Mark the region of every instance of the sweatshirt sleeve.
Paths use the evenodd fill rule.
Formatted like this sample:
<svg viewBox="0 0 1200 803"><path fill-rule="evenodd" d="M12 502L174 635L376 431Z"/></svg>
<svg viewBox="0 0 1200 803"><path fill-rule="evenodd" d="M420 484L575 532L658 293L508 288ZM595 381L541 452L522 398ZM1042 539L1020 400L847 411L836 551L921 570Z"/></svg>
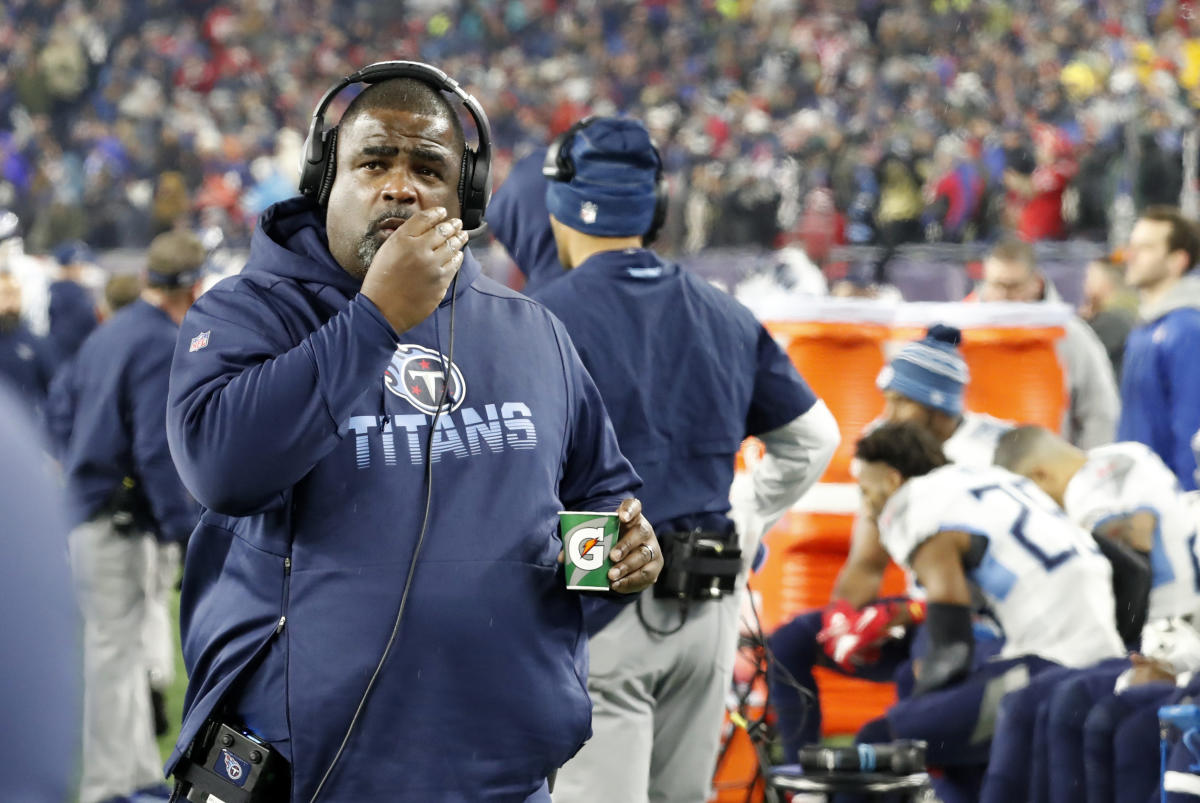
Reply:
<svg viewBox="0 0 1200 803"><path fill-rule="evenodd" d="M836 421L823 401L818 400L809 410L783 426L759 436L764 446L764 455L751 469L748 477L742 476L735 479L731 492L730 518L735 522L743 555L750 557L756 556L762 538L782 517L822 476L840 442L840 432Z"/></svg>
<svg viewBox="0 0 1200 803"><path fill-rule="evenodd" d="M374 304L362 294L354 297L347 307L293 345L277 313L255 289L239 283L229 289L218 287L201 297L184 320L172 365L166 425L171 452L185 486L202 505L225 515L246 515L269 507L338 444L338 424L347 418L352 404L381 377L395 349L398 336Z"/></svg>
<svg viewBox="0 0 1200 803"><path fill-rule="evenodd" d="M746 421L746 435L755 436L777 429L810 410L818 398L797 371L791 360L767 330L756 322L758 333L756 348L756 367L752 398Z"/></svg>
<svg viewBox="0 0 1200 803"><path fill-rule="evenodd" d="M1191 447L1192 439L1200 428L1200 372L1197 368L1197 355L1200 351L1200 319L1192 319L1178 329L1162 352L1167 380L1166 398L1169 408L1167 412L1171 429L1171 453L1164 456L1185 490L1196 490L1196 457Z"/></svg>

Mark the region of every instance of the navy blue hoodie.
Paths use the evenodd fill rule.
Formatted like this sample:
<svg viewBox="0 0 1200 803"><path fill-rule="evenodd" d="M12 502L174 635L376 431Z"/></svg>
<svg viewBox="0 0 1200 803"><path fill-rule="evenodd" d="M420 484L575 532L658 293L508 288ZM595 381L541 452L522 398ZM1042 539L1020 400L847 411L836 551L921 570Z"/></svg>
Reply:
<svg viewBox="0 0 1200 803"><path fill-rule="evenodd" d="M189 678L183 729L168 770L218 703L291 758L294 801L308 801L334 754L389 637L425 511L424 446L442 384L437 355L450 350L451 293L423 323L399 335L330 254L319 210L302 198L270 207L253 236L248 267L201 297L184 321L174 361L167 418L171 449L184 482L206 508L189 544L181 604L182 640ZM585 687L586 643L579 597L563 588L556 514L561 509L612 510L641 484L620 451L600 398L560 324L540 305L481 276L478 262L468 254L457 282L450 410L439 417L433 440L432 507L410 594L394 645L341 760L321 796L329 801L522 801L536 791L548 773L573 755L590 733L590 704Z"/></svg>
<svg viewBox="0 0 1200 803"><path fill-rule="evenodd" d="M527 277L523 292L533 294L549 283L567 274L558 258L557 248L549 224L545 198L547 181L541 172L546 150L540 149L515 163L506 179L496 191L489 205L486 218L491 232L505 247L518 268ZM529 220L536 220L540 218L545 225L529 225Z"/></svg>

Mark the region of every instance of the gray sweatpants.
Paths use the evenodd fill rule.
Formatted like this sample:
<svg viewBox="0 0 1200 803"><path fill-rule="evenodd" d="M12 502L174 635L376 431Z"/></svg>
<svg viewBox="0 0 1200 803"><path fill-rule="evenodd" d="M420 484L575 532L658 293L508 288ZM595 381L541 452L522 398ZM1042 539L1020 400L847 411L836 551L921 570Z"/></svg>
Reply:
<svg viewBox="0 0 1200 803"><path fill-rule="evenodd" d="M151 715L144 635L147 615L149 562L155 546L151 537L143 533L118 534L108 519L101 517L77 526L70 535L71 568L84 624L84 712L83 763L79 803L96 803L163 782Z"/></svg>
<svg viewBox="0 0 1200 803"><path fill-rule="evenodd" d="M703 803L709 796L719 745L725 699L730 687L736 648L739 593L717 601L692 603L687 623L678 633L664 637L653 635L641 625L633 603L589 641L590 661L588 687L593 703L593 737L558 773L553 794L554 803ZM647 591L641 602L645 620L658 629L669 630L679 622L679 603L656 599Z"/></svg>

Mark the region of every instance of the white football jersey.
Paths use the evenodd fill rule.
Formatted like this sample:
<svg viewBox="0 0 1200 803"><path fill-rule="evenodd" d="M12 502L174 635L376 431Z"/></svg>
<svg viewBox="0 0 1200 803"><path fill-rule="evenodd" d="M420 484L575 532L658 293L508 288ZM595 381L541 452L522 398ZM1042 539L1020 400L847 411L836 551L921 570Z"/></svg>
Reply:
<svg viewBox="0 0 1200 803"><path fill-rule="evenodd" d="M1152 578L1148 618L1154 619L1200 612L1200 592L1196 549L1197 531L1193 513L1172 470L1150 449L1141 443L1121 442L1088 450L1088 460L1067 485L1064 497L1064 506L1069 518L1092 533L1107 520L1126 517L1142 510L1152 513L1158 518L1150 555Z"/></svg>
<svg viewBox="0 0 1200 803"><path fill-rule="evenodd" d="M889 500L878 520L882 544L896 562L907 567L916 549L939 532L958 531L986 539L986 548L978 564L966 574L987 601L990 611L1006 634L1001 657L1035 654L1067 666L1081 667L1125 652L1116 628L1111 568L1088 533L1070 521L1058 506L1032 482L997 467L979 467L951 464L910 480Z"/></svg>
<svg viewBox="0 0 1200 803"><path fill-rule="evenodd" d="M1013 423L984 414L968 412L963 413L960 424L953 434L943 445L943 453L949 462L974 466L988 466L992 465L997 442L1002 435L1014 427Z"/></svg>

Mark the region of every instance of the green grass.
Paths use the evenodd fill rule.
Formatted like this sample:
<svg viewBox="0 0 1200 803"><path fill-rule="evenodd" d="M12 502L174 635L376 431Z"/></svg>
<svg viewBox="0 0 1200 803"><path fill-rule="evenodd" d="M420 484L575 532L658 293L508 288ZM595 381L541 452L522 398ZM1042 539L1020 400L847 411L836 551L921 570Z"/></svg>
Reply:
<svg viewBox="0 0 1200 803"><path fill-rule="evenodd" d="M181 722L183 705L187 681L182 655L179 645L179 592L171 590L169 601L173 631L176 670L174 680L166 694L168 720L171 726L170 730L157 740L164 762L173 749Z"/></svg>

